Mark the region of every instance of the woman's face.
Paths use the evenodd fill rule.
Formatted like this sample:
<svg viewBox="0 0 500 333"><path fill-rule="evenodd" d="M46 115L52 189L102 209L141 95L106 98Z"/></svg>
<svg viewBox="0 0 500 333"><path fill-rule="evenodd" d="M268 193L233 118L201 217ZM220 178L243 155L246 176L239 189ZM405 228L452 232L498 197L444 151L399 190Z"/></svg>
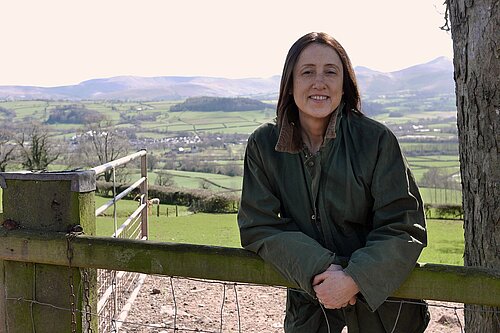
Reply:
<svg viewBox="0 0 500 333"><path fill-rule="evenodd" d="M299 110L299 115L301 122L303 121L323 119L327 121L329 115L339 106L343 92L343 68L341 60L336 51L329 46L317 43L313 43L305 48L301 53L293 70L293 94L294 100Z"/></svg>

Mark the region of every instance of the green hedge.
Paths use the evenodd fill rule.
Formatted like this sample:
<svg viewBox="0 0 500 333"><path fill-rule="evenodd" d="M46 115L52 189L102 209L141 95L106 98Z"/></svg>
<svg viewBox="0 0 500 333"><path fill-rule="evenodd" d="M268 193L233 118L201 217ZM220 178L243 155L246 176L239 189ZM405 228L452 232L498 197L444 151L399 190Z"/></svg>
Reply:
<svg viewBox="0 0 500 333"><path fill-rule="evenodd" d="M239 204L239 195L232 193L224 193L216 192L204 189L188 189L154 185L150 185L148 189L148 198L160 198L160 203L174 205L187 206L192 212L219 213L233 213L237 212ZM96 184L97 187L96 192L103 196L112 196L113 190L113 184L109 182L103 182L101 181ZM115 192L120 193L129 186L125 184L117 184ZM138 189L127 196L127 199L134 199L138 193Z"/></svg>
<svg viewBox="0 0 500 333"><path fill-rule="evenodd" d="M433 204L425 203L424 206L425 214L427 218L440 219L463 219L463 208L461 205L453 204Z"/></svg>

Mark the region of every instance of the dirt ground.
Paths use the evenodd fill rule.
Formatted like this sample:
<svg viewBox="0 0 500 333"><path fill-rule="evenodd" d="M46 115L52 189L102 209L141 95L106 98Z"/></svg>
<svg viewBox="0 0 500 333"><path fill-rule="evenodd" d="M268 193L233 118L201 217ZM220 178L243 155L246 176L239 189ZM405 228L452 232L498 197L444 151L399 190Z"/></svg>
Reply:
<svg viewBox="0 0 500 333"><path fill-rule="evenodd" d="M164 333L177 332L221 332L225 333L234 332L242 332L283 333L283 324L286 293L285 289L281 288L244 285L224 284L220 282L207 282L185 279L154 276L146 276L145 281L131 308L128 316L118 331L124 333ZM452 308L462 308L462 304L437 302L430 302L431 321L426 331L430 333L461 333L463 324L463 310L456 310Z"/></svg>

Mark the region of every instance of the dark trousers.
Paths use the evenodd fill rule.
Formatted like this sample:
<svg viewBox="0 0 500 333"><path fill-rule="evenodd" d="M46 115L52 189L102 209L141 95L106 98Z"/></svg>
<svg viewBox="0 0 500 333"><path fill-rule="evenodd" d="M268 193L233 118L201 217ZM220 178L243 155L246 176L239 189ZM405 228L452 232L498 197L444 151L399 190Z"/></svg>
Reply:
<svg viewBox="0 0 500 333"><path fill-rule="evenodd" d="M430 319L427 304L420 300L405 300L390 298L373 313L360 296L355 305L335 310L324 309L319 303L303 293L289 290L287 301L287 310L284 327L286 333L340 333L346 325L349 333L419 333L424 332Z"/></svg>

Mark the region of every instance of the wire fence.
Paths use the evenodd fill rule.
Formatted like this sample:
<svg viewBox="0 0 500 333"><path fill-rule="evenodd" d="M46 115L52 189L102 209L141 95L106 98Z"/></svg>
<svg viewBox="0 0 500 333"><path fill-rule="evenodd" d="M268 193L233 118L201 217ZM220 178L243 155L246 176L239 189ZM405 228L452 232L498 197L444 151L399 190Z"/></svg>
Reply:
<svg viewBox="0 0 500 333"><path fill-rule="evenodd" d="M285 314L286 288L237 283L156 276L148 276L141 294L137 299L127 321L123 326L127 332L195 332L217 333L234 332L259 332L282 333ZM462 332L464 308L462 304L430 302L432 312L439 317L434 320L435 332Z"/></svg>
<svg viewBox="0 0 500 333"><path fill-rule="evenodd" d="M143 282L133 281L136 287L142 286L140 292L132 296L133 304L129 302L128 317L103 313L92 313L89 315L110 321L110 326L105 329L99 329L99 333L110 332L138 333L197 332L211 333L248 332L282 333L286 298L286 288L227 282L152 275L144 276ZM465 308L463 304L430 301L429 304L432 317L428 332L446 332L451 333L464 332L464 312L492 313L500 326L500 311L486 307ZM35 300L20 298L6 298L11 302L25 302L30 303L31 308L38 306L51 307L59 310L71 312L71 309ZM35 321L32 321L32 331L36 333Z"/></svg>
<svg viewBox="0 0 500 333"><path fill-rule="evenodd" d="M193 279L140 274L136 273L105 270L98 270L98 293L99 299L97 316L99 320L99 332L204 332L208 333L239 332L259 332L282 333L285 314L286 288ZM430 324L438 327L431 332L463 332L464 308L463 304L430 302L430 308L435 317ZM140 239L142 223L147 223L147 215L142 219L145 209L139 208L118 229L116 219L116 202L122 196L116 194L115 185L113 202L115 222L115 232L112 237ZM146 193L142 193L140 201L143 206L147 197L147 186ZM140 181L131 187L139 187ZM115 170L113 166L113 180ZM143 176L147 178L147 171ZM496 311L495 316L500 317Z"/></svg>
<svg viewBox="0 0 500 333"><path fill-rule="evenodd" d="M215 333L250 332L282 333L285 314L286 288L210 280L203 280L180 277L153 275L107 270L98 270L98 302L96 310L90 310L87 306L80 310L59 304L37 301L37 292L33 290L32 296L10 297L5 293L5 301L12 306L27 303L31 313L31 332L44 329L36 326L37 307L50 307L73 315L75 311L82 311L82 319L92 317L92 322L99 321L99 333L116 332L140 333L195 332ZM462 304L439 302L430 302L431 312L435 314L428 332L463 332L464 315L467 311L491 315L500 328L500 311L487 307L476 306L467 308ZM138 209L142 213L132 214L119 228L116 221L116 200L125 193L116 194L111 203L107 203L108 208L114 206L115 230L113 237L143 239L147 234L147 192L147 175L142 175L141 179L135 183L136 188L145 182L145 190L142 194ZM89 270L82 267L80 283L71 294L76 295L86 295L85 283ZM36 277L34 272L32 285L36 286ZM106 209L97 208L96 215ZM85 332L91 332L89 323ZM146 230L144 228L143 219L146 219ZM115 167L105 165L103 169ZM65 299L71 299L69 294ZM437 326L434 330L431 325Z"/></svg>

